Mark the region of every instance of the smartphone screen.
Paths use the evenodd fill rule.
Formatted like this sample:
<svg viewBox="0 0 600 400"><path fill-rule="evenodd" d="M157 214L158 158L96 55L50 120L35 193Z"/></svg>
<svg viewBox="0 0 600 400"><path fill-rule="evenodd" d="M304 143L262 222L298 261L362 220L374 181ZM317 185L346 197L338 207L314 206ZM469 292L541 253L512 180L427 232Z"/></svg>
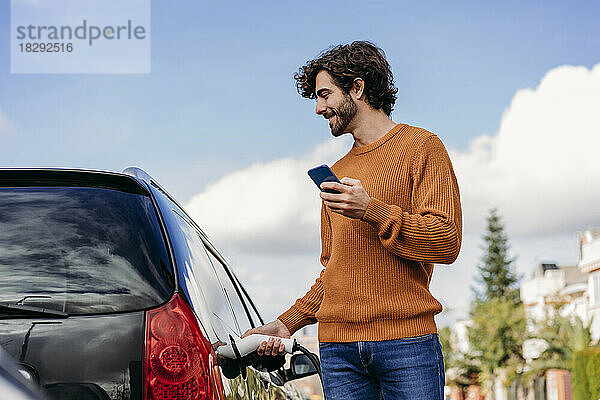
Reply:
<svg viewBox="0 0 600 400"><path fill-rule="evenodd" d="M328 189L321 189L320 187L321 183L325 182L329 182L331 181L341 183L339 180L327 165L324 164L317 167L313 168L308 171L308 174L315 183L319 189L325 192L338 194L339 192L334 190Z"/></svg>

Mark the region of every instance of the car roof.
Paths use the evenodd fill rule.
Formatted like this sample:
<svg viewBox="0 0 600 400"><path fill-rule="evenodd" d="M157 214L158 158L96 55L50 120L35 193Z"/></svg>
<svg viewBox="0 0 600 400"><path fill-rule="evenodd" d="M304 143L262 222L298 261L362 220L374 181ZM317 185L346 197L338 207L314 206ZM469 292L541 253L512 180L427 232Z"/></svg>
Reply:
<svg viewBox="0 0 600 400"><path fill-rule="evenodd" d="M73 187L92 187L112 189L135 194L149 195L149 189L140 181L144 181L129 174L115 172L96 170L57 168L0 168L0 187L21 187L25 186L32 187L68 186Z"/></svg>

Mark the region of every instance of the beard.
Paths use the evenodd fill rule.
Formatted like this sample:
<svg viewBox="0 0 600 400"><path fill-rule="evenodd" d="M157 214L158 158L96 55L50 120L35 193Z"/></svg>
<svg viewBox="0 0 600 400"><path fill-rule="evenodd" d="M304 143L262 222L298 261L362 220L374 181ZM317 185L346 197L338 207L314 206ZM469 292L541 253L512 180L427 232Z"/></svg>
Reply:
<svg viewBox="0 0 600 400"><path fill-rule="evenodd" d="M349 124L357 113L357 107L352 98L349 94L346 94L342 103L337 107L333 109L335 113L330 122L330 126L331 132L334 137L338 137L345 133L347 128Z"/></svg>

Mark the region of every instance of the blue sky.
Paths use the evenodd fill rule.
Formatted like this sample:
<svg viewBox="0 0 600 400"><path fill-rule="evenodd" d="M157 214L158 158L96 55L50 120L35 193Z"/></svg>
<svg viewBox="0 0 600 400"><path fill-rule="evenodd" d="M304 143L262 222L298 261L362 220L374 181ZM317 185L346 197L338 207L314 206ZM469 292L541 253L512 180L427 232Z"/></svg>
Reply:
<svg viewBox="0 0 600 400"><path fill-rule="evenodd" d="M495 133L502 115L516 89L535 85L546 70L561 64L593 65L600 50L599 6L597 2L505 2L498 6L483 2L337 2L314 3L256 2L152 2L152 73L147 75L10 75L9 44L9 0L0 1L0 110L19 135L0 150L1 163L6 166L51 165L119 169L132 164L140 165L167 182L179 196L187 198L215 178L253 162L303 154L330 135L325 121L313 114L314 104L297 96L292 75L303 63L331 45L359 39L373 40L387 52L399 91L393 119L422 126L438 133L449 147L464 149L472 136Z"/></svg>
<svg viewBox="0 0 600 400"><path fill-rule="evenodd" d="M526 275L536 261L549 260L573 264L577 263L576 231L600 225L595 188L600 188L600 170L579 152L598 148L600 134L598 116L600 68L590 71L600 60L600 2L506 1L499 4L478 1L432 2L240 2L152 1L150 75L11 74L9 54L10 1L0 0L0 167L57 166L118 170L136 164L154 176L198 217L261 303L267 305L266 318L273 317L308 288L318 273L318 217L317 195L304 173L311 166L335 160L351 142L346 138L331 145L327 121L314 114L315 103L298 96L292 76L300 66L329 46L354 40L371 40L386 51L399 90L393 120L423 127L439 135L451 152L461 186L465 218L465 236L461 256L452 269L443 268L433 276L432 291L444 304L465 314L476 269L485 210L498 205L505 216L519 272ZM253 214L237 232L235 224L222 228L233 206L238 215ZM299 213L305 215L291 240L283 241ZM226 207L224 196L235 199L243 185L245 198ZM569 123L578 121L577 135L571 135ZM518 126L540 127L522 133ZM291 289L282 293L277 286L283 284ZM267 204L258 210L247 205Z"/></svg>

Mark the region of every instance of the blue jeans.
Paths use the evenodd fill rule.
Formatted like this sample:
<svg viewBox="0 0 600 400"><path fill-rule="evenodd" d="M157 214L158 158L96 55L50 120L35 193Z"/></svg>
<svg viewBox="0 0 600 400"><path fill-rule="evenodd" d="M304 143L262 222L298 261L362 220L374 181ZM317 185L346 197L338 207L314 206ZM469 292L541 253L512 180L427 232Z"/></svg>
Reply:
<svg viewBox="0 0 600 400"><path fill-rule="evenodd" d="M320 342L319 347L325 398L327 400L381 400L443 400L445 379L443 359L440 342L437 334L428 334L423 336L381 341L364 341L344 343Z"/></svg>

